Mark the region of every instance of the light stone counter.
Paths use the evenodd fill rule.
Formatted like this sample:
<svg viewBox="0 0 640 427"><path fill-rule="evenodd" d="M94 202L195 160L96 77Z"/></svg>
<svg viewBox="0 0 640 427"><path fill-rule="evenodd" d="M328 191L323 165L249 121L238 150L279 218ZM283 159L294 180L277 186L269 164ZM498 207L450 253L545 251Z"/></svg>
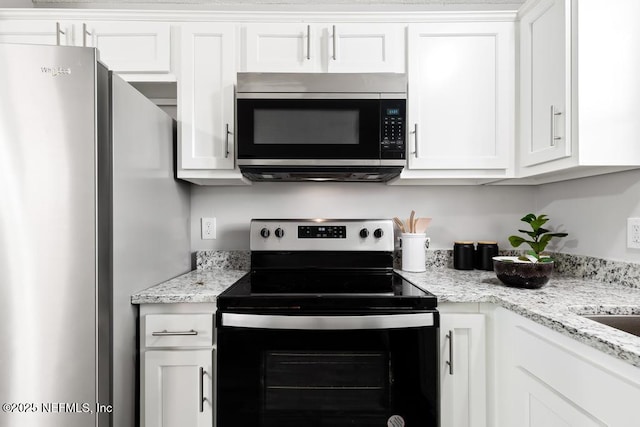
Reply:
<svg viewBox="0 0 640 427"><path fill-rule="evenodd" d="M583 318L579 314L640 314L640 289L635 282L635 274L626 274L625 285L574 277L557 275L543 288L533 290L510 288L499 282L494 273L475 270L471 271L460 271L448 268L430 266L426 273L409 273L397 270L403 277L436 295L440 303L451 302L493 303L512 311L590 346L640 367L640 338ZM135 294L131 298L132 304L215 302L218 295L245 274L245 270L212 269L208 270L195 270ZM631 276L633 282L631 287L626 283Z"/></svg>
<svg viewBox="0 0 640 427"><path fill-rule="evenodd" d="M218 295L248 272L241 270L220 270L195 270L149 288L132 295L131 300L131 304L181 303L215 303Z"/></svg>
<svg viewBox="0 0 640 427"><path fill-rule="evenodd" d="M523 289L507 287L496 278L495 273L475 270L469 271L460 271L452 269L433 269L423 273L409 273L397 270L406 279L437 296L439 303L448 302L483 302L496 304L615 357L626 361L635 366L640 367L640 338L584 318L580 314L640 314L640 289L617 284L564 276L552 276L551 282L539 289Z"/></svg>

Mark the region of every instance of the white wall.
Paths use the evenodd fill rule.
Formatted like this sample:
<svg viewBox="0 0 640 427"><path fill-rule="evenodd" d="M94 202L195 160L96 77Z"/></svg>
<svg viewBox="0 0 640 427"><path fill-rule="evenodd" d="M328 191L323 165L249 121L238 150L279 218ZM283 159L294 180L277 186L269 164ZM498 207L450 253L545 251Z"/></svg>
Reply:
<svg viewBox="0 0 640 427"><path fill-rule="evenodd" d="M273 184L255 184L249 187L209 187L193 186L191 203L192 251L213 249L232 250L248 250L248 226L250 219L260 217L283 218L330 217L361 218L407 216L412 208L420 215L434 218L428 234L432 239L432 248L443 249L451 248L454 240L498 240L500 248L509 248L507 237L521 226L519 219L525 212L548 213L552 228L567 232L571 235L548 248L562 252L636 263L640 263L640 249L626 249L626 218L640 216L640 170L637 170L532 187L453 186L397 187L374 184L333 184L329 183ZM200 219L203 215L217 217L218 240L200 240Z"/></svg>
<svg viewBox="0 0 640 427"><path fill-rule="evenodd" d="M626 249L626 221L628 217L640 217L640 170L625 172L544 185L539 187L536 197L537 212L550 214L551 219L550 224L559 226L571 234L558 249L562 252L636 263L640 263L640 249Z"/></svg>
<svg viewBox="0 0 640 427"><path fill-rule="evenodd" d="M192 251L216 249L227 250L249 250L248 226L251 218L390 218L396 215L405 219L414 208L418 215L432 217L433 221L428 233L432 240L432 248L451 249L455 240L498 240L500 247L508 248L507 237L517 229L521 217L534 209L534 196L537 189L533 187L447 186L403 187L387 186L383 184L311 183L261 183L246 187L192 187L191 211L192 235ZM200 240L200 217L217 217L217 240Z"/></svg>

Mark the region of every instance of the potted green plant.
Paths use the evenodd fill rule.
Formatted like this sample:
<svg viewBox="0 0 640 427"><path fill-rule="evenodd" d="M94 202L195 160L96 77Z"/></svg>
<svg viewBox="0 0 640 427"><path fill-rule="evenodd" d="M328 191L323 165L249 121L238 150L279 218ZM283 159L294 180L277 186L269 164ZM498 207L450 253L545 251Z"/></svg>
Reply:
<svg viewBox="0 0 640 427"><path fill-rule="evenodd" d="M549 220L546 214L536 215L529 213L520 220L530 225L531 230L518 230L529 238L516 235L509 236L509 241L513 247L518 247L524 243L528 244L531 249L519 257L494 257L494 270L498 278L504 283L509 286L528 288L539 288L548 283L554 264L554 260L544 252L551 239L566 237L569 233L559 232L553 232L543 227Z"/></svg>

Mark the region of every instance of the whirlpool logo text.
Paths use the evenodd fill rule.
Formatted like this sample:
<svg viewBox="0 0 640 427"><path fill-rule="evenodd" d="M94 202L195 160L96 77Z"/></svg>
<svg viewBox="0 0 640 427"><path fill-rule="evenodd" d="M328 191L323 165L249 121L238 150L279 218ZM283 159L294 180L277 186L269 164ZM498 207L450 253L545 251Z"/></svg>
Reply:
<svg viewBox="0 0 640 427"><path fill-rule="evenodd" d="M70 75L71 73L71 68L67 67L48 67L44 66L42 67L41 68L41 72L47 74L51 75L53 77L61 76L66 75Z"/></svg>

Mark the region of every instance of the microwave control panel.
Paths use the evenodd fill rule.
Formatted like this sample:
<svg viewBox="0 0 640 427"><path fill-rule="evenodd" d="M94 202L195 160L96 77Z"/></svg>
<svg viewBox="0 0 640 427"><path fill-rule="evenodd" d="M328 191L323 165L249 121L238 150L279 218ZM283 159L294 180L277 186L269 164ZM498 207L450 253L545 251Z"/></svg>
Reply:
<svg viewBox="0 0 640 427"><path fill-rule="evenodd" d="M382 99L380 105L381 123L381 159L405 159L406 114L406 100L394 99Z"/></svg>

